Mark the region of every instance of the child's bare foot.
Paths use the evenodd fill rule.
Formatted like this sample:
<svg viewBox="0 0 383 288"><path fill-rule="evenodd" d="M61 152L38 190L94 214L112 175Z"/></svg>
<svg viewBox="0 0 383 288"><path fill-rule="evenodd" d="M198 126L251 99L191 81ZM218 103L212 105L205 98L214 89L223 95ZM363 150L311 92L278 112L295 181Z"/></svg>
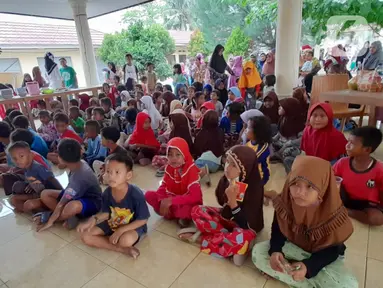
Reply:
<svg viewBox="0 0 383 288"><path fill-rule="evenodd" d="M137 248L133 247L130 247L122 249L124 250L123 254L127 255L135 259L136 259L140 256L140 252Z"/></svg>

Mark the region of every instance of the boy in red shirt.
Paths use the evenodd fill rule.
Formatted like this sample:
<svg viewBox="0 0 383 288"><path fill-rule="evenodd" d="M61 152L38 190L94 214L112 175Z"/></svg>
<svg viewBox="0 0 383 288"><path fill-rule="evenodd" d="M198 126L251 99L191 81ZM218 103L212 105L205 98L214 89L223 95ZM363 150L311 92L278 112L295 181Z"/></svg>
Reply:
<svg viewBox="0 0 383 288"><path fill-rule="evenodd" d="M346 146L346 150L349 157L343 158L336 163L333 168L336 176L343 178L341 185L341 196L345 206L348 210L349 216L365 224L376 226L383 225L383 164L369 155L374 152L382 142L382 134L380 130L373 127L366 127L356 128L350 135Z"/></svg>
<svg viewBox="0 0 383 288"><path fill-rule="evenodd" d="M56 113L54 117L54 124L59 136L58 142L59 142L63 139L67 139L68 138L73 139L77 141L81 144L83 143L83 139L75 132L74 131L69 129L69 117L64 113ZM57 165L59 164L58 155L57 151L48 153L47 158L49 160L54 164ZM60 169L64 169L66 167L62 167L62 165L58 165Z"/></svg>

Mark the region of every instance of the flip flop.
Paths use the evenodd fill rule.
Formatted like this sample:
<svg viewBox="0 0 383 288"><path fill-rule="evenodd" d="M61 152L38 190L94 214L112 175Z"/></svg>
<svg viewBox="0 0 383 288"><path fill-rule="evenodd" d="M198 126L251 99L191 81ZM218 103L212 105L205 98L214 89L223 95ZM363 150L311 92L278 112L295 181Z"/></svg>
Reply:
<svg viewBox="0 0 383 288"><path fill-rule="evenodd" d="M178 236L180 240L191 243L195 243L199 237L200 237L201 233L196 227L188 227L190 228L185 228L181 229L177 232L177 236ZM180 236L184 234L193 234L193 236L189 238L183 238Z"/></svg>
<svg viewBox="0 0 383 288"><path fill-rule="evenodd" d="M75 216L72 217L66 220L66 228L69 230L75 229L77 226L79 222L79 218Z"/></svg>
<svg viewBox="0 0 383 288"><path fill-rule="evenodd" d="M42 211L44 212L39 212L33 215L32 218L34 219L40 217L40 224L44 224L48 222L49 219L52 214L52 212L50 211Z"/></svg>

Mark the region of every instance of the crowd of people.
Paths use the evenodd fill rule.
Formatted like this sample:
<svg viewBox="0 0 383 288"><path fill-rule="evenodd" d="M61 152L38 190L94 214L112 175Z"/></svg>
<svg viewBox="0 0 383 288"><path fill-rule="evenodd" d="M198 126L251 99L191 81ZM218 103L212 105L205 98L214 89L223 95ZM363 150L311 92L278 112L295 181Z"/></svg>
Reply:
<svg viewBox="0 0 383 288"><path fill-rule="evenodd" d="M254 264L264 275L297 287L359 287L356 279L344 269L342 260L346 250L345 242L353 232L351 218L370 225L383 225L383 165L371 156L382 142L382 132L374 127L358 127L347 138L333 126L333 111L328 103L318 103L309 107L309 98L305 87L296 88L290 98L279 100L274 88L277 79L274 73L275 50L244 62L240 55L225 63L223 46L218 45L208 63L204 62L202 54L197 55L188 75L184 73L181 64L174 65L173 86L158 84L154 64L146 63L147 71L140 77L131 54L127 54L122 79L116 73L114 64L110 63L111 70L100 94L89 96L85 93L70 101L69 111L64 111L62 103L56 99L50 102L51 111L43 100L38 101L40 125L37 132L30 128L29 120L16 108L7 109L5 119L0 122L0 141L3 146L0 182L16 211L32 214L38 232L48 229L56 222L63 222L68 229L77 228L85 245L115 251L137 258L141 252L134 246L147 231L147 223L150 216L148 205L167 220L176 220L180 228L178 235L182 241L199 243L204 253L224 258L232 257L235 265L242 265L247 255L251 253ZM156 177L164 177L157 190L144 192L131 182L133 165L156 167ZM282 193L264 189L270 178L270 162L282 163L288 175ZM275 209L270 241L255 244L256 235L264 229L263 204L271 199ZM204 206L202 185L212 185L209 175L220 170L224 172L214 192L220 207ZM52 173L51 164L70 171L68 186L63 188ZM308 57L301 70L306 73L317 65ZM102 193L100 184L108 187Z"/></svg>

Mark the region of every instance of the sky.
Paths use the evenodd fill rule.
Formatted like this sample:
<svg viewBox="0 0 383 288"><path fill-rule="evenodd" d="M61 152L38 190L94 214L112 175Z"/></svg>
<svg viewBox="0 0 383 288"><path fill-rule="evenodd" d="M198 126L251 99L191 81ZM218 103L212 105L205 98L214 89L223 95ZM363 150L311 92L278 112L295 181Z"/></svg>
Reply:
<svg viewBox="0 0 383 288"><path fill-rule="evenodd" d="M89 24L90 28L106 33L112 33L117 31L121 31L124 26L120 24L122 17L127 9L125 9L120 11L111 13L106 15L94 18L89 20ZM0 17L1 21L14 22L19 22L41 24L46 24L69 25L75 25L73 21L61 20L45 18L37 17L25 16L15 15L0 13Z"/></svg>

